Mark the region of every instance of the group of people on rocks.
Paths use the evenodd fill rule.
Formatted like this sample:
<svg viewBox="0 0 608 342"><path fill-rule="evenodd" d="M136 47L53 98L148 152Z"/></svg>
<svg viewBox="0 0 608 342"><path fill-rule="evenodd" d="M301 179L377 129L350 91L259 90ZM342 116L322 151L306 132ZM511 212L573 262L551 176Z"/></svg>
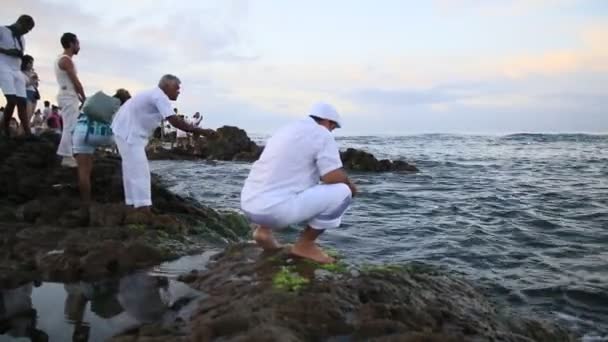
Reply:
<svg viewBox="0 0 608 342"><path fill-rule="evenodd" d="M335 261L314 243L323 230L337 228L358 190L344 171L337 144L331 132L342 125L342 120L336 109L328 103L319 102L312 107L305 117L277 131L267 142L260 158L253 166L241 192L241 209L255 227L253 238L265 251L280 247L273 235L274 230L303 222L308 223L299 239L291 248L292 254L322 263L330 263ZM126 205L134 211L152 216L151 176L145 148L156 129L166 121L178 130L198 136L215 137L215 131L198 127L203 116L195 117L198 122L188 122L175 111L170 102L178 99L181 87L181 79L171 74L163 75L156 86L132 96L126 89L120 89L113 95L119 107L110 123L94 121L81 110L87 99L73 59L80 52L80 41L74 33L64 33L60 40L63 50L54 63L54 68L59 90L57 97L63 123L63 128L57 154L62 157L62 166L78 168L78 177L82 200L82 212L86 217L91 201L91 172L93 165L93 155L97 147L115 143L122 160L122 177ZM24 79L19 69L19 62L25 55L24 35L34 28L34 20L29 15L22 15L15 24L0 29L0 86L7 99L5 125L16 105L26 135L30 134L26 112L26 92L21 88Z"/></svg>

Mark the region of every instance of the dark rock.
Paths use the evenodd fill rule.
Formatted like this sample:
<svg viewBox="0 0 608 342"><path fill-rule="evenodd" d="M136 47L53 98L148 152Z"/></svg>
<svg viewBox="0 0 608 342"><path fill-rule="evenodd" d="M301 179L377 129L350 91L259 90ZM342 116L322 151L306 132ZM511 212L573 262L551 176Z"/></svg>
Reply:
<svg viewBox="0 0 608 342"><path fill-rule="evenodd" d="M237 127L229 126L223 126L217 130L217 137L208 141L207 146L207 155L209 159L224 160L234 160L237 155L241 158L247 155L255 155L259 149L257 145L250 139L245 131Z"/></svg>
<svg viewBox="0 0 608 342"><path fill-rule="evenodd" d="M0 222L13 222L17 220L17 217L16 210L12 208L8 205L0 204Z"/></svg>
<svg viewBox="0 0 608 342"><path fill-rule="evenodd" d="M225 126L218 129L214 137L210 138L200 138L193 147L166 149L159 140L150 143L147 148L148 157L152 160L190 160L198 158L212 160L255 162L261 155L265 147L259 146L250 139L245 131L237 127ZM403 161L391 161L387 159L379 160L370 153L360 150L350 148L345 151L340 152L344 167L348 170L364 172L393 172L397 171L410 172L420 171L415 166Z"/></svg>
<svg viewBox="0 0 608 342"><path fill-rule="evenodd" d="M397 171L417 172L420 170L415 166L403 161L394 161L392 166L392 170Z"/></svg>
<svg viewBox="0 0 608 342"><path fill-rule="evenodd" d="M507 313L496 307L465 280L429 266L412 264L360 269L357 277L352 277L348 271L332 277L313 278L320 265L302 261L291 261L287 249L268 256L252 245L243 244L230 247L215 257L206 270L181 278L191 286L210 295L200 300L198 311L191 321L191 339L206 341L338 341L342 338L355 341L540 341L555 342L576 340L568 332L552 324L538 320L527 319L520 313ZM277 286L277 276L287 270L292 282L308 279L304 286L292 289Z"/></svg>
<svg viewBox="0 0 608 342"><path fill-rule="evenodd" d="M0 283L18 284L33 278L54 281L77 280L81 277L89 278L102 277L108 274L128 272L138 267L150 266L173 257L204 249L210 235L218 239L239 240L246 231L236 223L245 220L225 215L191 200L182 198L170 192L156 176L152 174L153 215L127 215L123 203L124 199L120 158L108 153L101 152L96 155L92 176L92 198L94 202L86 216L81 213L76 169L61 167L56 155L57 137L44 135L36 139L0 139L0 266ZM136 246L134 242L140 242L148 247Z"/></svg>
<svg viewBox="0 0 608 342"><path fill-rule="evenodd" d="M41 253L37 261L37 267L43 278L48 279L61 279L69 281L79 279L82 275L82 270L80 266L80 260L75 256L59 251L57 252L45 253Z"/></svg>
<svg viewBox="0 0 608 342"><path fill-rule="evenodd" d="M345 151L341 152L341 158L346 169L354 171L370 172L406 171L415 172L419 170L415 166L403 161L392 161L385 159L379 161L370 153L360 150L350 148Z"/></svg>
<svg viewBox="0 0 608 342"><path fill-rule="evenodd" d="M117 203L101 204L97 203L92 205L89 211L90 223L91 226L118 226L123 224L125 220L126 210L125 206Z"/></svg>
<svg viewBox="0 0 608 342"><path fill-rule="evenodd" d="M37 219L37 218L41 216L42 212L42 205L40 201L41 200L33 200L23 205L23 217L24 221L31 223L34 223Z"/></svg>
<svg viewBox="0 0 608 342"><path fill-rule="evenodd" d="M91 277L96 278L118 273L121 270L129 269L133 268L133 263L130 257L125 251L124 245L118 241L105 241L101 243L93 250L80 259L80 267L83 273L87 277Z"/></svg>
<svg viewBox="0 0 608 342"><path fill-rule="evenodd" d="M129 244L126 248L126 254L137 267L140 267L158 264L165 259L164 255L156 248L148 244L141 242L136 242Z"/></svg>

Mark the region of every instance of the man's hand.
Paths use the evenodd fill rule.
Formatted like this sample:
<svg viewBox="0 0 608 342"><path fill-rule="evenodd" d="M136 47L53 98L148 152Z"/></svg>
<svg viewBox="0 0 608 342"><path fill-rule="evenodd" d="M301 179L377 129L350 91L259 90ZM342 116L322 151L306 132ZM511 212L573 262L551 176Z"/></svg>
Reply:
<svg viewBox="0 0 608 342"><path fill-rule="evenodd" d="M349 179L347 185L350 188L353 199L358 193L358 190L354 183Z"/></svg>
<svg viewBox="0 0 608 342"><path fill-rule="evenodd" d="M354 198L358 191L356 187L353 183L348 177L346 173L343 168L340 168L329 172L321 177L321 181L326 184L337 184L342 183L348 186Z"/></svg>

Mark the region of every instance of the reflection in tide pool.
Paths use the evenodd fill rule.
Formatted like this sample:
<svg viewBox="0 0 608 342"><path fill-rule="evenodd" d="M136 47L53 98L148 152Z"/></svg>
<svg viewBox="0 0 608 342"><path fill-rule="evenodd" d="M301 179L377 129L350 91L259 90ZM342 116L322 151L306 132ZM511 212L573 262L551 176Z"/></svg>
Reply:
<svg viewBox="0 0 608 342"><path fill-rule="evenodd" d="M143 271L131 274L119 279L108 279L96 282L58 283L30 283L15 289L0 290L0 341L102 341L146 323L157 322L174 322L178 317L187 321L196 303L195 298L200 298L202 294L173 279L178 274L194 268L202 268L211 254L206 254L196 257L186 257L171 263L165 263L148 272Z"/></svg>

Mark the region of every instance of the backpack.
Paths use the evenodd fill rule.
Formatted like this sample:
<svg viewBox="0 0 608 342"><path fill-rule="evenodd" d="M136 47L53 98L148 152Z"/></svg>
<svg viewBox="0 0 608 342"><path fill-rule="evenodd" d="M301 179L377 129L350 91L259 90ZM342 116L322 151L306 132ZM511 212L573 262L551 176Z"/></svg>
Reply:
<svg viewBox="0 0 608 342"><path fill-rule="evenodd" d="M90 121L95 121L107 124L111 124L114 115L119 109L121 104L119 99L107 95L101 91L99 91L86 100L82 108L83 114L87 116Z"/></svg>

